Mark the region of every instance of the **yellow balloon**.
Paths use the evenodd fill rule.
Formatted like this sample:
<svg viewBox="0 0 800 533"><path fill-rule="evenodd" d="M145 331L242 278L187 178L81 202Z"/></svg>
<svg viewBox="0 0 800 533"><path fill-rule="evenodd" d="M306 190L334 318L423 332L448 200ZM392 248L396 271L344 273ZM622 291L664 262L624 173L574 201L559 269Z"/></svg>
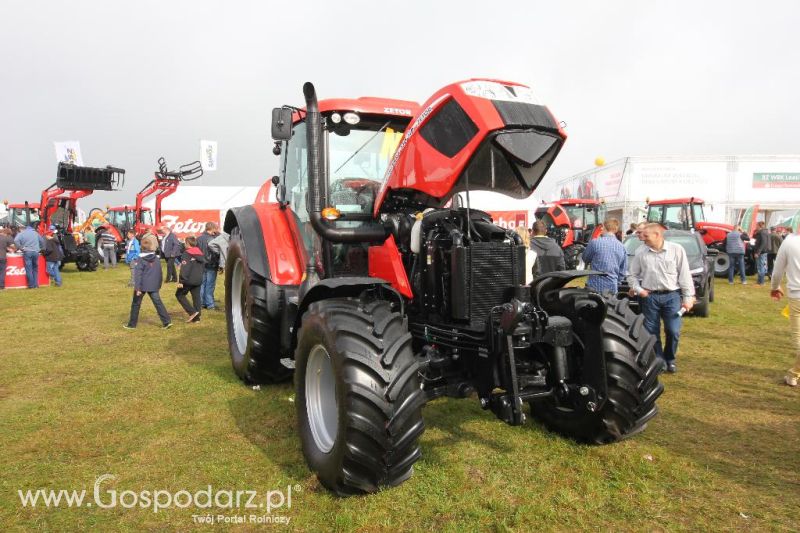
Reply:
<svg viewBox="0 0 800 533"><path fill-rule="evenodd" d="M595 161L594 162L597 167L600 167L605 165L605 161L603 157L596 157Z"/></svg>

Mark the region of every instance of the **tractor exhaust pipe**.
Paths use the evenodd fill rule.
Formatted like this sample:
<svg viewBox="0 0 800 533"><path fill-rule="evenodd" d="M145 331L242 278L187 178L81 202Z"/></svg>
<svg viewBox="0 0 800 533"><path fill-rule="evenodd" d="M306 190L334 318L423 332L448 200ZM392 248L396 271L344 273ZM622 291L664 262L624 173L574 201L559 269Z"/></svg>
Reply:
<svg viewBox="0 0 800 533"><path fill-rule="evenodd" d="M303 87L304 96L306 101L307 151L309 178L309 187L308 210L311 224L321 237L332 242L343 243L382 243L388 237L388 231L384 226L378 223L370 222L354 228L337 228L329 221L323 218L321 212L328 202L326 195L325 178L322 167L321 136L321 119L315 89L311 82L306 82Z"/></svg>

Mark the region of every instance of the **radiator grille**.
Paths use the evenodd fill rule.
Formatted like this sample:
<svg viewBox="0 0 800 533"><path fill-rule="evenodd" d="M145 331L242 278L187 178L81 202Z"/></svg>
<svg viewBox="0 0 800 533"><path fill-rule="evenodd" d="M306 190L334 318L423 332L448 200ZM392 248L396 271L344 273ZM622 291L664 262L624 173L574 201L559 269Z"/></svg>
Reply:
<svg viewBox="0 0 800 533"><path fill-rule="evenodd" d="M524 262L524 248L504 243L489 242L483 243L479 242L469 245L468 264L468 271L471 276L468 290L470 306L470 321L472 325L482 325L489 314L492 308L508 301L509 288L518 283L519 271L519 251L523 253L522 257Z"/></svg>

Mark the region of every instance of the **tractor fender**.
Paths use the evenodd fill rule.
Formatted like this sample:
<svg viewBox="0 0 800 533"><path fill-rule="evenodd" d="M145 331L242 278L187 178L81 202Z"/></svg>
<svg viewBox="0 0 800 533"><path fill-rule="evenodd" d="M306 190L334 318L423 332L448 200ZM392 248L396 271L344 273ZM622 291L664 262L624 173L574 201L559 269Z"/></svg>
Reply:
<svg viewBox="0 0 800 533"><path fill-rule="evenodd" d="M533 299L539 307L542 307L547 293L559 290L575 279L592 275L607 275L606 273L592 270L566 270L564 271L554 271L537 277L531 284L531 290Z"/></svg>
<svg viewBox="0 0 800 533"><path fill-rule="evenodd" d="M254 209L250 205L229 209L226 214L223 229L226 233L230 234L238 226L240 235L247 251L248 265L253 272L266 279L270 278L269 266L267 258L266 249L260 223Z"/></svg>

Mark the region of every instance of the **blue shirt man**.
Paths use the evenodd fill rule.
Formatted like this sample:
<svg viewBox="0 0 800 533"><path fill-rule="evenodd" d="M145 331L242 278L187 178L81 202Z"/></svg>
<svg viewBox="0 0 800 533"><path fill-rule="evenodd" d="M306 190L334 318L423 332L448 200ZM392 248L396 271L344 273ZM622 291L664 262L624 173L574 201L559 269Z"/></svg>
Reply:
<svg viewBox="0 0 800 533"><path fill-rule="evenodd" d="M627 266L627 255L624 247L615 235L619 227L619 221L613 217L604 222L605 233L597 238L590 241L582 256L584 263L591 264L591 269L606 273L606 275L589 275L586 286L601 293L606 292L617 293L619 283L626 274Z"/></svg>
<svg viewBox="0 0 800 533"><path fill-rule="evenodd" d="M44 238L35 231L31 226L28 226L16 236L14 240L17 249L22 253L26 272L27 284L28 288L38 288L38 265L40 252L45 246Z"/></svg>

